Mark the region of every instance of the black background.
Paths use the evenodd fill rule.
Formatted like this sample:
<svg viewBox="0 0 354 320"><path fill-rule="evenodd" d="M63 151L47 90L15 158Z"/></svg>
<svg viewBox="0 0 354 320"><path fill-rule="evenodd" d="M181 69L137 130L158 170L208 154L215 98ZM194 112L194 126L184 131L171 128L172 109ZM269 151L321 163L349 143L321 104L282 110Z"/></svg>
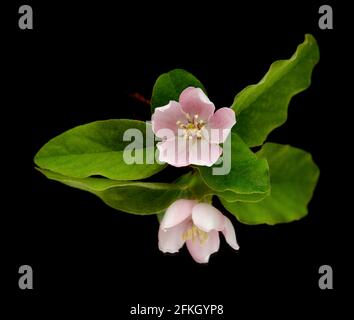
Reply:
<svg viewBox="0 0 354 320"><path fill-rule="evenodd" d="M19 1L1 11L8 31L5 46L3 97L7 97L2 113L1 135L3 140L2 172L6 190L3 194L4 242L6 251L2 281L7 293L20 306L12 312L21 310L38 315L48 315L44 306L51 306L51 314L74 312L113 312L114 318L128 319L131 305L216 304L224 304L225 316L235 316L246 310L250 318L257 314L277 314L338 311L334 304L341 299L347 276L343 255L347 234L339 217L344 212L339 201L341 192L333 185L339 185L342 161L338 156L342 142L339 123L332 111L338 107L341 71L337 66L344 27L340 18L346 9L331 3L334 11L334 30L319 30L318 25L320 2L303 5L296 3L243 5L221 1L211 4L174 2L157 5L135 2L125 6L115 2L69 3L47 3L31 2L34 12L34 30L19 30L17 25ZM184 248L177 256L164 256L157 248L158 223L155 216L141 217L115 211L91 195L48 180L34 170L33 156L47 140L72 127L92 121L113 118L150 119L149 107L131 98L130 94L138 92L149 98L154 81L162 73L175 68L184 68L198 77L208 90L209 96L218 108L232 104L234 95L248 85L259 81L274 60L289 58L304 38L304 33L312 33L318 41L321 57L319 65L314 69L312 87L292 99L287 123L269 136L268 141L287 143L311 152L321 171L319 183L309 207L309 215L300 221L278 226L243 226L232 217L241 249L236 253L222 241L220 251L211 258L208 266L196 264ZM22 291L17 287L19 265L30 264L34 270L34 291ZM324 264L332 265L334 272L334 290L321 291L318 287L318 268ZM160 176L167 181L176 175L174 170L168 170Z"/></svg>

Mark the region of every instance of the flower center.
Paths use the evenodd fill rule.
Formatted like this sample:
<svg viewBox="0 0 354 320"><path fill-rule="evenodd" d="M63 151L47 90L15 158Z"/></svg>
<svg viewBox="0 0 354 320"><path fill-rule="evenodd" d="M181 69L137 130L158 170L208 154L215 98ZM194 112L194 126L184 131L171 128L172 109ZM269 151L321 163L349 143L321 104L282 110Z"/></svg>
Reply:
<svg viewBox="0 0 354 320"><path fill-rule="evenodd" d="M193 224L192 226L183 233L182 238L184 241L188 240L192 240L193 243L195 239L198 239L201 245L204 245L208 238L208 233L202 230L201 230Z"/></svg>
<svg viewBox="0 0 354 320"><path fill-rule="evenodd" d="M186 116L187 120L187 124L180 122L182 121L177 121L176 124L180 129L183 129L183 137L186 139L192 139L196 137L197 139L201 139L203 137L202 130L206 123L202 120L198 120L199 116L200 115L196 114L192 118L187 112Z"/></svg>

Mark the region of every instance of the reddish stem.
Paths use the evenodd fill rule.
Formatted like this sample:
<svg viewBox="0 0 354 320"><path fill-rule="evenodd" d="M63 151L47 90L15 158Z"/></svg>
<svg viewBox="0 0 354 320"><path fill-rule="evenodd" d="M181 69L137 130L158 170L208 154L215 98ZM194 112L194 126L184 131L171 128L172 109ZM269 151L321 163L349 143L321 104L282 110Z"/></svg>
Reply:
<svg viewBox="0 0 354 320"><path fill-rule="evenodd" d="M143 96L143 95L137 92L130 94L129 96L134 99L146 105L150 106L151 101Z"/></svg>

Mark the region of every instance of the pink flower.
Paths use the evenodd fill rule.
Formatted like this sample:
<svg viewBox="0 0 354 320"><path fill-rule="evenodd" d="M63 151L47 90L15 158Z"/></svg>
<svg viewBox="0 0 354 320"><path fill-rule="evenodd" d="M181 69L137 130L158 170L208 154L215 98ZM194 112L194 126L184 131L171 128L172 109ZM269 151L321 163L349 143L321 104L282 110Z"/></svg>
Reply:
<svg viewBox="0 0 354 320"><path fill-rule="evenodd" d="M186 166L190 164L210 166L214 164L219 158L222 153L222 148L218 145L225 141L231 129L236 122L235 113L231 108L224 107L215 112L215 106L208 98L200 88L188 87L181 94L179 98L179 102L171 101L167 105L157 108L152 116L152 128L155 135L163 140L157 144L160 153L158 158L162 162L166 162L174 166L179 167Z"/></svg>
<svg viewBox="0 0 354 320"><path fill-rule="evenodd" d="M221 212L211 205L206 203L199 203L193 200L180 199L174 202L167 210L161 222L158 235L159 241L159 249L165 253L176 253L185 243L191 255L196 262L201 263L208 263L210 255L218 251L220 242L219 237L219 230L223 233L227 243L235 250L239 249L234 228L230 220L225 216Z"/></svg>

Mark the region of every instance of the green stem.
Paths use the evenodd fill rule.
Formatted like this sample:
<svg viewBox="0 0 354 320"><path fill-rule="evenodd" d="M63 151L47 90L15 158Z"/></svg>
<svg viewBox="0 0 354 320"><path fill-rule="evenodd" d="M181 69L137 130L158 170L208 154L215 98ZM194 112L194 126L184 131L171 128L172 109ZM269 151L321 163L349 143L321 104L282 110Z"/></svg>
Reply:
<svg viewBox="0 0 354 320"><path fill-rule="evenodd" d="M212 190L205 184L200 175L199 171L195 168L193 168L193 170L190 176L190 180L188 186L189 189L195 199L202 202L206 202L211 204L212 200L213 194Z"/></svg>

